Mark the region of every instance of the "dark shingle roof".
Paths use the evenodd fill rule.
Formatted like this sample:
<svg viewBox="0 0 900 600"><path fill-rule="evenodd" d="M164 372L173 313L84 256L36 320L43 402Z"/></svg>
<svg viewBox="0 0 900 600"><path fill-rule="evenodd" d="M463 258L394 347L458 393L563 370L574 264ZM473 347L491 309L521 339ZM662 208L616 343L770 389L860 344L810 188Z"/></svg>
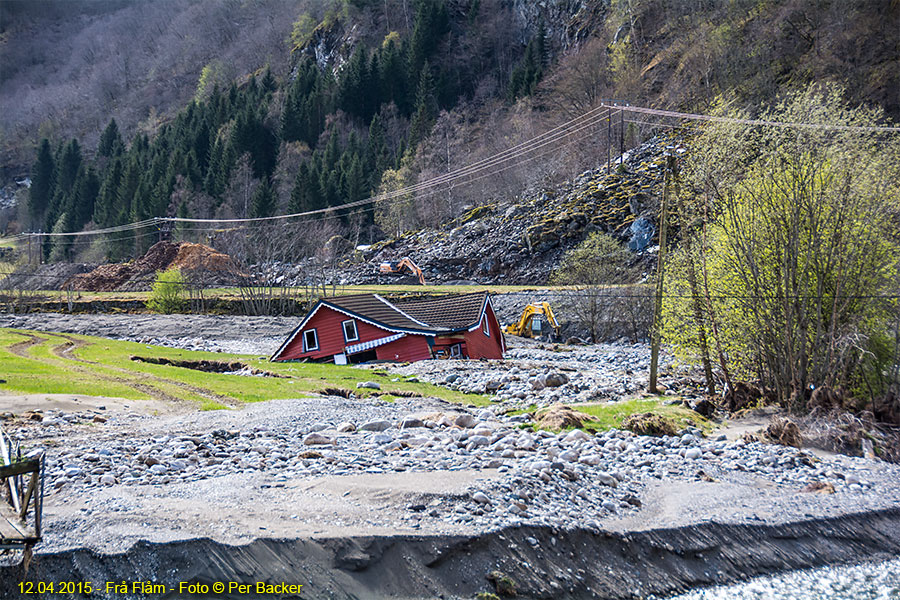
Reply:
<svg viewBox="0 0 900 600"><path fill-rule="evenodd" d="M477 324L480 320L487 293L481 293L400 300L392 302L395 306L414 319L427 323L435 327L444 327L450 329L467 329Z"/></svg>
<svg viewBox="0 0 900 600"><path fill-rule="evenodd" d="M339 296L326 299L324 302L362 317L394 328L420 330L430 329L427 323L419 323L403 314L385 300L375 294L363 294L365 295Z"/></svg>
<svg viewBox="0 0 900 600"><path fill-rule="evenodd" d="M331 297L323 302L366 319L397 329L436 332L467 329L479 323L487 293L475 293L473 294L436 296L389 301L375 294Z"/></svg>

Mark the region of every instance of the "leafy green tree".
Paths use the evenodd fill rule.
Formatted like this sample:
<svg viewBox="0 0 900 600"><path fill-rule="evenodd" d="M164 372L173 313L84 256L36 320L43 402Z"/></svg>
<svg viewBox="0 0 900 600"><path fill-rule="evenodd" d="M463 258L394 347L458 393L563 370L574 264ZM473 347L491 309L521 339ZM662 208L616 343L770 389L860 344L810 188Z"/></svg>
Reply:
<svg viewBox="0 0 900 600"><path fill-rule="evenodd" d="M592 341L596 342L615 332L618 320L628 315L631 319L631 334L633 338L643 336L642 325L634 319L639 312L627 296L616 293L616 286L634 282L636 278L635 270L630 267L633 257L626 247L609 235L601 232L594 232L577 246L565 254L557 270L552 273L550 281L556 285L576 286L577 293L574 297L573 310L580 322L589 332Z"/></svg>
<svg viewBox="0 0 900 600"><path fill-rule="evenodd" d="M678 212L700 238L694 257L699 285L691 286L683 256L675 263L667 292L664 335L676 350L689 356L699 354L696 308L699 304L723 368L736 378L760 382L793 409L806 407L812 389L825 387L871 401L888 386L886 365L896 360L897 340L888 334L897 323L896 280L900 251L896 226L900 201L900 140L866 131L831 128L837 126L874 126L883 121L880 111L845 107L840 89L811 87L760 116L763 120L807 123L805 127L751 127L726 123L710 124L693 144L693 152L685 168L686 198Z"/></svg>
<svg viewBox="0 0 900 600"><path fill-rule="evenodd" d="M146 306L150 311L162 314L171 314L183 310L185 302L184 295L186 281L180 270L176 268L157 272Z"/></svg>

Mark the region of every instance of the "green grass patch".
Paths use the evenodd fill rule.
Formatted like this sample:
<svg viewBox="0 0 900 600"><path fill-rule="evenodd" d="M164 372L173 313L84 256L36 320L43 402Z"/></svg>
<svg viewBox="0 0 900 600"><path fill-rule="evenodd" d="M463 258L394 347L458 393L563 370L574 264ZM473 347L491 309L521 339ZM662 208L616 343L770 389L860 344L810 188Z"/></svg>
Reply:
<svg viewBox="0 0 900 600"><path fill-rule="evenodd" d="M612 403L581 405L573 405L572 408L595 417L592 421L588 422L585 426L599 429L620 428L624 420L631 415L647 413L658 415L674 423L677 430L690 426L698 427L708 433L714 429L714 425L701 415L680 405L673 405L665 403L673 399L669 397L666 402L658 399L636 399Z"/></svg>
<svg viewBox="0 0 900 600"><path fill-rule="evenodd" d="M397 381L364 369L326 364L292 363L271 363L261 356L191 351L88 336L27 332L0 328L0 355L5 383L0 383L0 391L8 393L66 393L139 399L156 398L193 402L203 410L266 400L304 397L328 388L346 389L361 397L372 396L373 389L356 389L356 383L374 380L393 390L440 398L453 402L483 406L489 404L488 396L470 395L425 383L413 383L399 377ZM170 360L240 362L253 368L277 374L283 377L250 377L201 371L189 368L155 364L131 360L132 356L166 358ZM25 346L32 336L41 343ZM10 349L18 344L19 356Z"/></svg>
<svg viewBox="0 0 900 600"><path fill-rule="evenodd" d="M637 399L608 403L576 404L565 404L572 409L590 415L594 418L584 423L584 427L598 430L617 429L622 429L623 422L631 415L649 413L658 415L672 423L677 432L688 426L698 427L708 434L717 427L710 421L694 411L679 405L670 405L671 396L664 401L660 398ZM514 414L522 414L526 412L534 412L535 408L531 406L528 410L518 411Z"/></svg>

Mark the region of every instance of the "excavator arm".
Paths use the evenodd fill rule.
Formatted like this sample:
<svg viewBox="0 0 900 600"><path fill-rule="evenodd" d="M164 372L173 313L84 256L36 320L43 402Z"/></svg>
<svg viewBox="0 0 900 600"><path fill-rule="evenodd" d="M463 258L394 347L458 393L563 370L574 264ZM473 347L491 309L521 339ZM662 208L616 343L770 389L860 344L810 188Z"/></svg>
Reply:
<svg viewBox="0 0 900 600"><path fill-rule="evenodd" d="M383 274L400 274L407 273L415 276L421 285L426 285L424 275L421 269L408 257L403 257L400 261L390 262L382 262L378 268L378 273Z"/></svg>

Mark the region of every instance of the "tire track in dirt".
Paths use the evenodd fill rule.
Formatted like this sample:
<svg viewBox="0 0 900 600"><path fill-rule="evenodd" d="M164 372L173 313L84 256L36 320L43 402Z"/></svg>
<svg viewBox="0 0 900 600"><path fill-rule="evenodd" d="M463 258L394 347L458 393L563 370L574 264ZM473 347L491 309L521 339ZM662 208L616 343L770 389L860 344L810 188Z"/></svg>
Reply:
<svg viewBox="0 0 900 600"><path fill-rule="evenodd" d="M28 349L34 346L42 344L48 341L47 339L32 335L15 332L15 335L17 335L28 338L20 342L18 342L7 347L7 350L16 355L23 358L33 359L35 358L28 355Z"/></svg>
<svg viewBox="0 0 900 600"><path fill-rule="evenodd" d="M53 335L66 341L61 344L57 344L50 349L53 354L64 361L92 365L126 374L129 378L122 378L99 374L95 371L85 368L80 368L73 365L65 365L69 368L74 368L81 372L109 381L124 384L139 392L149 395L153 398L178 403L184 403L183 399L173 396L153 386L153 382L171 385L201 397L207 400L221 404L229 408L237 408L241 405L236 399L176 380L156 376L81 358L75 355L75 351L94 344L62 334Z"/></svg>

